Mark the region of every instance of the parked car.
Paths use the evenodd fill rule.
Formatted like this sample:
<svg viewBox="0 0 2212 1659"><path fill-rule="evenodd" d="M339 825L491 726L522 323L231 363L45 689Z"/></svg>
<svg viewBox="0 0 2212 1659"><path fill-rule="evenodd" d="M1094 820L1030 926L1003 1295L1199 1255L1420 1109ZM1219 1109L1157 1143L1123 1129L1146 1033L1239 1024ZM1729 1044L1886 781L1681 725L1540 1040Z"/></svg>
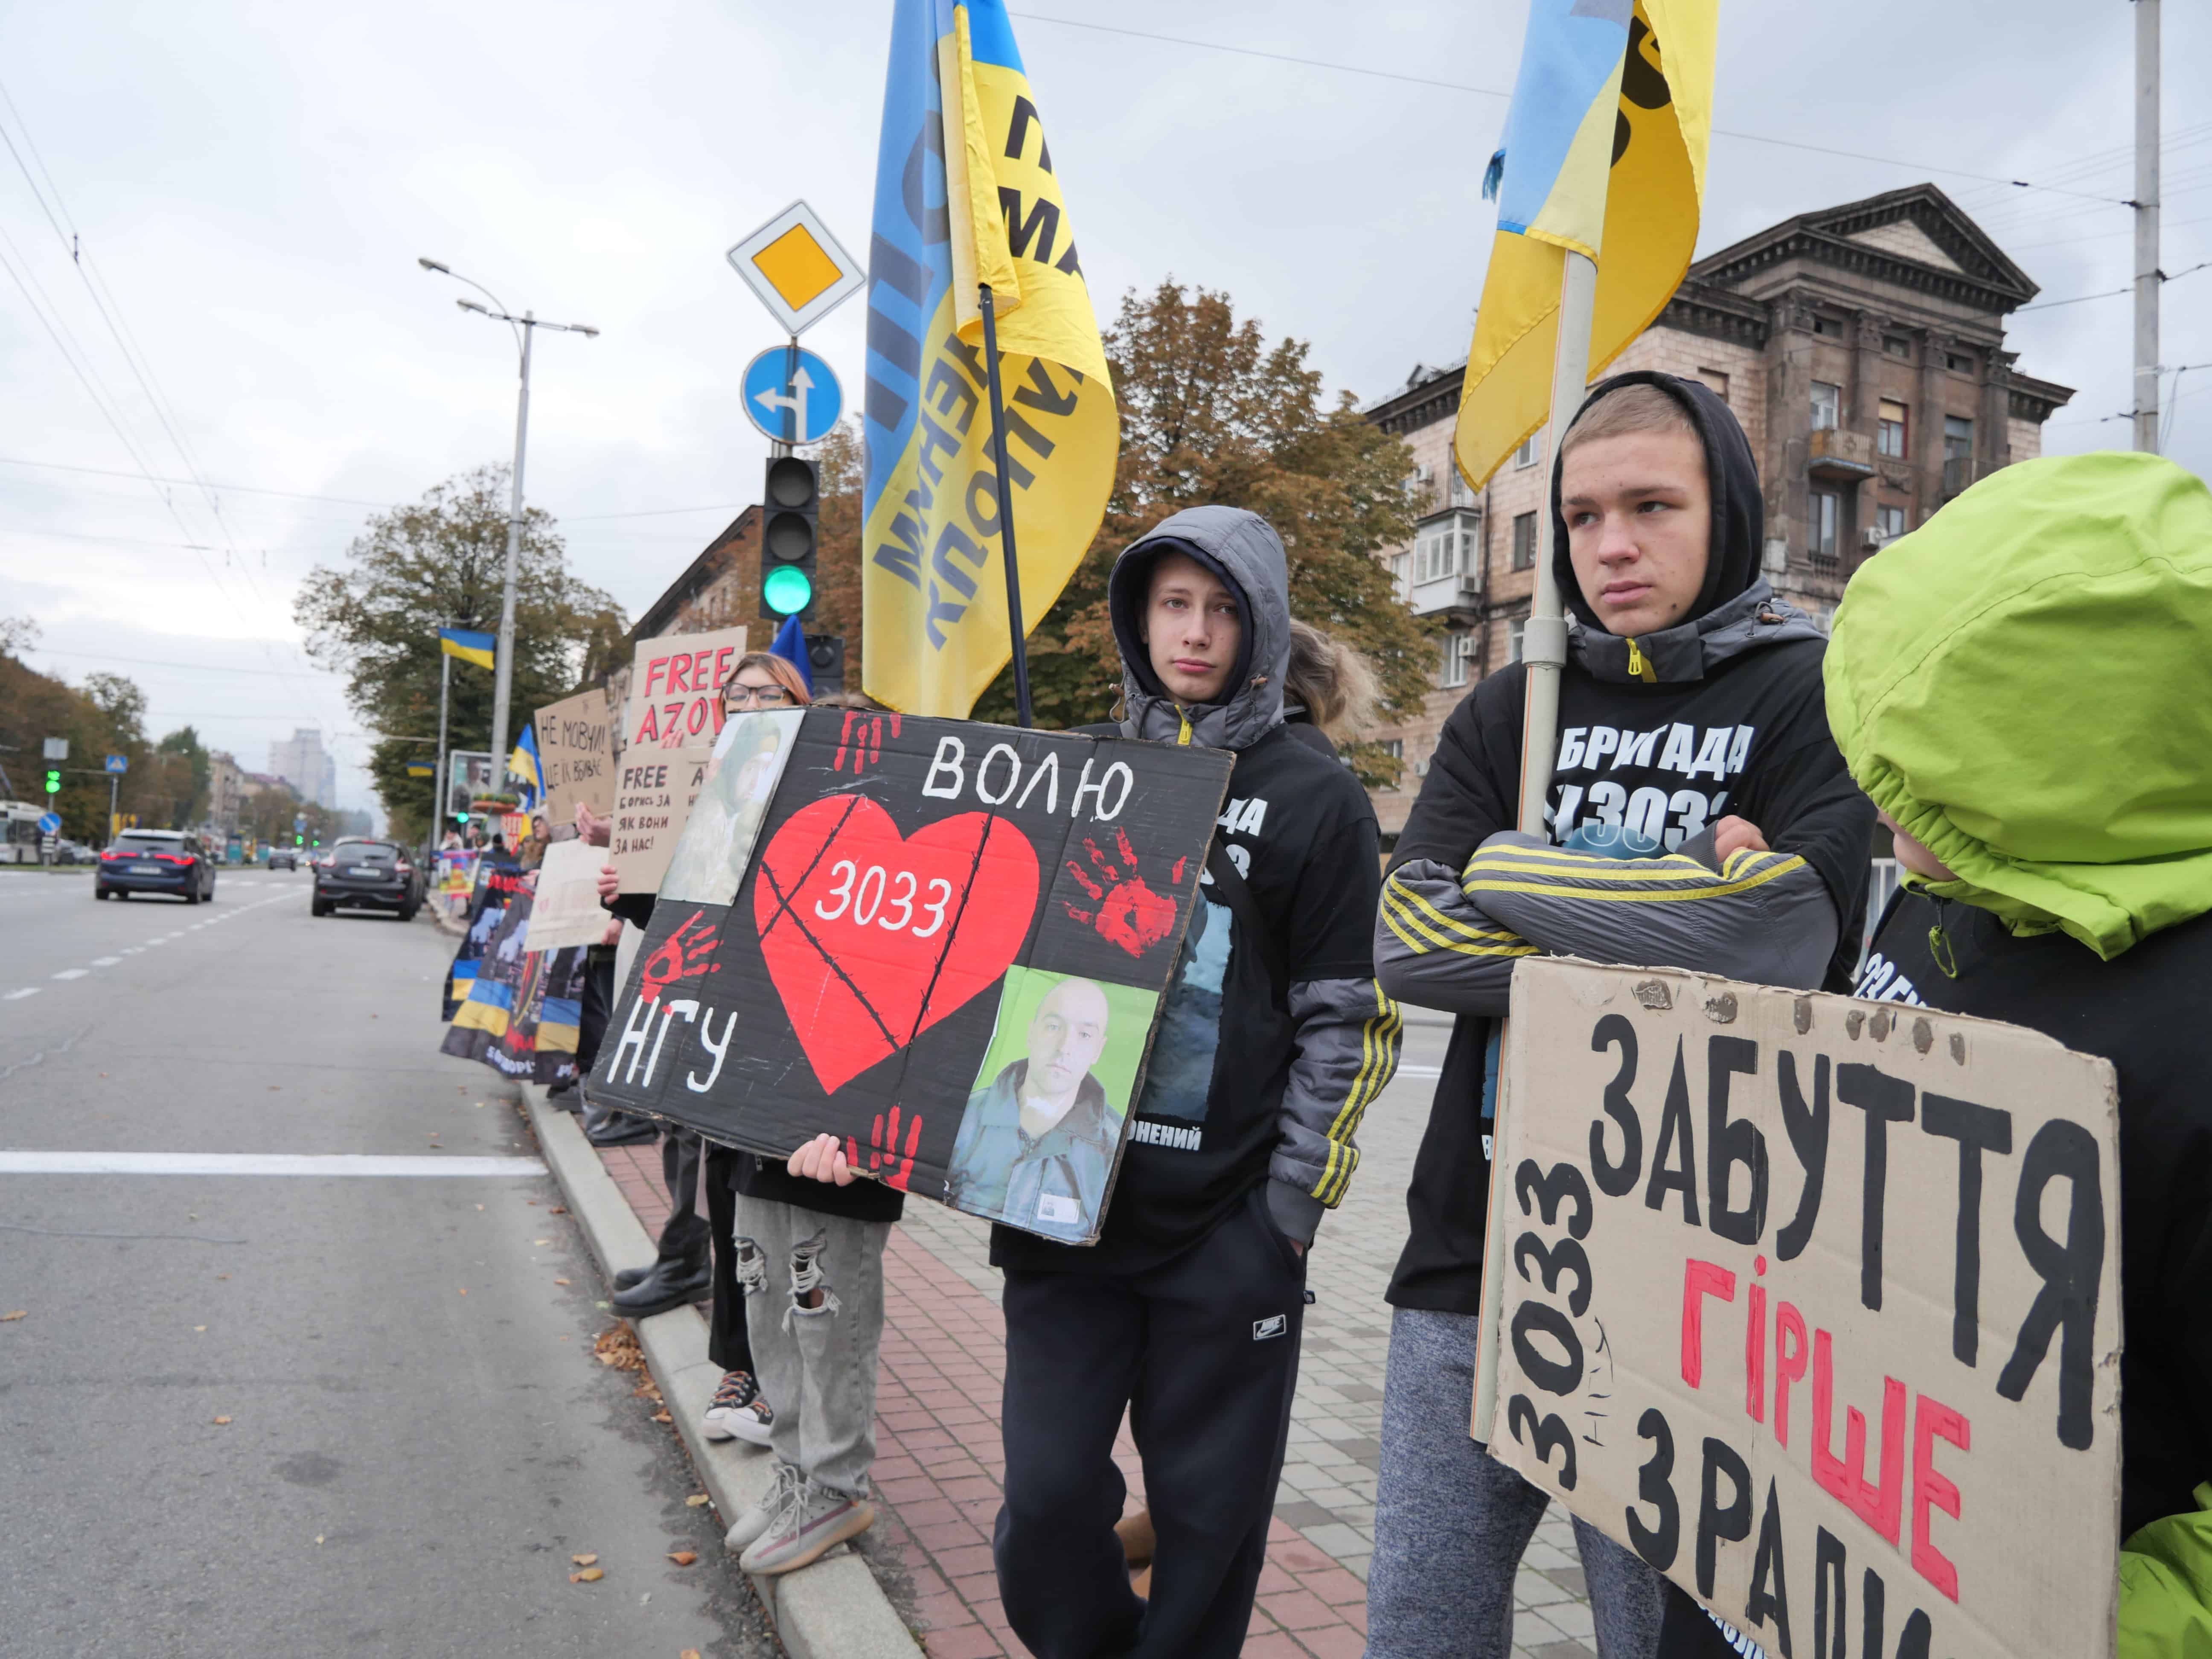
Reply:
<svg viewBox="0 0 2212 1659"><path fill-rule="evenodd" d="M127 898L133 894L164 894L183 897L188 904L214 900L216 887L216 860L197 836L175 830L125 830L100 854L95 876L95 896L103 901L113 896Z"/></svg>
<svg viewBox="0 0 2212 1659"><path fill-rule="evenodd" d="M326 858L315 865L311 906L313 916L328 916L341 908L374 908L394 911L403 921L413 919L424 900L424 878L419 864L396 842L349 838L331 849Z"/></svg>
<svg viewBox="0 0 2212 1659"><path fill-rule="evenodd" d="M267 867L272 871L281 868L289 871L296 871L298 865L297 854L293 848L271 848L267 856Z"/></svg>

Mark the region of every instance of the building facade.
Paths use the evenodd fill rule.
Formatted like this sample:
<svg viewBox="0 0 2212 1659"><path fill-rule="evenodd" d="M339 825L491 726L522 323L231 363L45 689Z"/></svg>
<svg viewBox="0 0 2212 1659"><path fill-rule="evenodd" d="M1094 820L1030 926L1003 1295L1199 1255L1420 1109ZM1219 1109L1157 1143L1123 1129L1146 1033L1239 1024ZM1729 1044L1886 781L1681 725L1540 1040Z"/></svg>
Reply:
<svg viewBox="0 0 2212 1659"><path fill-rule="evenodd" d="M269 771L289 783L301 799L320 805L334 806L336 793L335 759L325 751L320 732L314 728L296 728L292 738L270 742Z"/></svg>
<svg viewBox="0 0 2212 1659"><path fill-rule="evenodd" d="M694 633L742 625L749 628L749 648L767 649L774 629L757 616L760 589L760 507L749 505L732 520L640 617L625 639L625 647L671 634ZM627 654L607 678L612 708L618 712L625 708L632 664Z"/></svg>
<svg viewBox="0 0 2212 1659"><path fill-rule="evenodd" d="M1701 380L1726 400L1747 434L1764 485L1765 574L1779 594L1826 623L1856 566L1990 471L2040 453L2041 425L2073 391L2022 374L2004 343L2004 318L2039 290L1942 191L1924 184L1790 219L1696 263L1661 316L1605 372L1655 369ZM1403 828L1445 716L1475 682L1519 658L1547 495L1547 433L1540 429L1479 492L1468 489L1451 458L1463 365L1417 368L1402 388L1370 406L1366 416L1406 441L1421 515L1412 544L1384 551L1406 603L1444 623L1434 686L1418 717L1376 733L1406 763L1399 786L1373 794L1386 837Z"/></svg>
<svg viewBox="0 0 2212 1659"><path fill-rule="evenodd" d="M243 787L246 775L230 752L215 750L210 756L210 778L209 820L228 835L237 833L241 826L240 811L246 798Z"/></svg>

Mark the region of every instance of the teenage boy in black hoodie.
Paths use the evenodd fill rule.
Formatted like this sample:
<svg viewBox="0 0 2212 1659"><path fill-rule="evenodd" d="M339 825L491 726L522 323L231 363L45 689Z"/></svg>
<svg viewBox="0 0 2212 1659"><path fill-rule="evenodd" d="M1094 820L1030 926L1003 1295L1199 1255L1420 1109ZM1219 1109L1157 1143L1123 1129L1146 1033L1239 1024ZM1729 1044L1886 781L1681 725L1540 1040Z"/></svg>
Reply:
<svg viewBox="0 0 2212 1659"><path fill-rule="evenodd" d="M1389 995L1459 1015L1408 1193L1411 1231L1389 1292L1394 1313L1369 1602L1370 1659L1504 1659L1510 1646L1514 1571L1547 1500L1468 1439L1498 1041L1515 959L1540 952L1693 969L1798 988L1845 982L1862 925L1872 817L1832 742L1823 712L1819 629L1772 596L1760 575L1760 486L1747 440L1725 404L1698 382L1638 372L1601 383L1571 423L1552 482L1555 571L1571 611L1547 836L1516 832L1526 680L1519 663L1486 678L1448 717L1422 793L1395 848L1376 935L1377 976ZM1657 1641L1664 1581L1597 1530L1576 1523L1604 1659L1651 1654Z"/></svg>
<svg viewBox="0 0 2212 1659"><path fill-rule="evenodd" d="M1125 671L1123 736L1232 750L1237 763L1175 981L1168 992L1100 1244L1080 1249L1004 1227L994 1229L991 1260L1006 1271L1005 1498L994 1535L999 1582L1008 1622L1038 1659L1131 1653L1153 1659L1205 1659L1241 1651L1263 1559L1296 1378L1308 1249L1322 1211L1340 1201L1358 1156L1352 1139L1362 1113L1395 1070L1398 1016L1373 981L1370 936L1380 882L1377 830L1365 795L1346 769L1293 738L1283 726L1282 689L1290 644L1285 553L1270 526L1250 512L1209 506L1176 514L1121 555L1109 581L1109 606ZM1133 1594L1115 1527L1127 1492L1110 1453L1126 1407L1141 1456L1158 1547L1148 1600Z"/></svg>

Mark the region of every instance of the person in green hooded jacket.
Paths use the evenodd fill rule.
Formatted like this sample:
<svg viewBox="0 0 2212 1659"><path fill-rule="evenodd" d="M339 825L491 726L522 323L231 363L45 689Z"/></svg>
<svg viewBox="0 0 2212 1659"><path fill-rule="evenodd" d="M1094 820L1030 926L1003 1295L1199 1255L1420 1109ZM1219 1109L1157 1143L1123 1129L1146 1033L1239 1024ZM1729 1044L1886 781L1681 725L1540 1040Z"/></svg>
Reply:
<svg viewBox="0 0 2212 1659"><path fill-rule="evenodd" d="M1881 920L1856 986L1858 995L2014 1023L2112 1060L2118 1076L2122 1324L2119 1659L2204 1659L2212 1654L2212 495L2202 479L2153 454L2098 453L2025 462L1995 473L1856 572L1838 611L1824 666L1829 723L1850 771L1891 829L1905 884ZM1661 1650L1667 1659L1744 1651L1674 1590Z"/></svg>

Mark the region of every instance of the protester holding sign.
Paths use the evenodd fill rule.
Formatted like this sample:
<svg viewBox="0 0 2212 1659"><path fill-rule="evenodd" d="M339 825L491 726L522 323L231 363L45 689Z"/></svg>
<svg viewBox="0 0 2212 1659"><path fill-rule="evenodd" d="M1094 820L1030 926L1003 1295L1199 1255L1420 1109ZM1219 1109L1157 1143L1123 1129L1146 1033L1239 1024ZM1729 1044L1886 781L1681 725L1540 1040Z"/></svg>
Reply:
<svg viewBox="0 0 2212 1659"><path fill-rule="evenodd" d="M1395 857L1375 934L1377 975L1390 995L1459 1014L1408 1194L1412 1230L1388 1294L1395 1307L1368 1611L1375 1659L1507 1654L1515 1568L1547 1500L1468 1440L1495 1098L1497 1037L1516 959L1540 952L1694 968L1778 985L1843 987L1861 930L1873 814L1850 782L1827 731L1820 693L1821 634L1810 620L1775 599L1759 572L1763 542L1760 483L1747 438L1724 402L1699 383L1642 371L1611 378L1594 390L1563 438L1552 488L1557 574L1572 611L1547 840L1516 832L1526 671L1517 663L1486 679L1452 712ZM1635 1557L1577 1521L1601 1650L1611 1659L1653 1650L1662 1585Z"/></svg>
<svg viewBox="0 0 2212 1659"><path fill-rule="evenodd" d="M993 1231L992 1261L1006 1269L1005 1498L994 1535L999 1582L1009 1623L1039 1659L1122 1652L1194 1659L1241 1650L1263 1559L1296 1376L1308 1249L1322 1211L1340 1201L1358 1156L1352 1139L1363 1111L1393 1073L1399 1018L1372 979L1368 928L1377 892L1376 826L1352 775L1284 730L1282 687L1290 641L1285 555L1272 527L1252 513L1206 506L1175 514L1119 557L1109 592L1125 677L1123 736L1233 750L1237 762L1176 977L1171 981L1100 1243L1080 1249L1002 1224ZM1044 1146L1087 1109L1079 1072L1114 1038L1097 999L1076 982L1037 1017L1024 1061L1007 1076L1003 1121L990 1105L975 1142L1030 1117ZM1148 1602L1133 1595L1114 1528L1126 1492L1109 1455L1119 1422L1134 1400L1158 1552ZM1016 1170L1008 1178L1044 1183L1065 1174ZM1071 1146L1067 1168L1079 1185L1083 1161Z"/></svg>
<svg viewBox="0 0 2212 1659"><path fill-rule="evenodd" d="M1830 714L1850 769L1891 824L1907 885L1882 921L1858 984L1863 997L2015 1022L2112 1060L2118 1073L2121 1322L2118 1647L2120 1659L2173 1659L2212 1650L2212 1101L2204 1079L2205 988L2212 985L2212 497L2203 481L2154 455L2103 453L2029 461L1998 471L1857 573L1838 617L1826 668ZM1671 1656L1740 1652L1677 1590L1664 1651ZM1982 1150L1994 1182L2028 1152L2017 1138ZM2078 1571L2109 1583L2107 1562L2084 1559Z"/></svg>

